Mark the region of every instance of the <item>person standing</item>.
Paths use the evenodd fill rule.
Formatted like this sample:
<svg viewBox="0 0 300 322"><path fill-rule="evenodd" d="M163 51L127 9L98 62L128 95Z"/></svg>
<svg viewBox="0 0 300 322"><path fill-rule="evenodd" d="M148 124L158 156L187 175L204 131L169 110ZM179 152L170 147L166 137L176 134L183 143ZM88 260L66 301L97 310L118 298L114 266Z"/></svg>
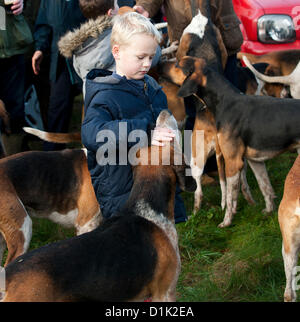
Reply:
<svg viewBox="0 0 300 322"><path fill-rule="evenodd" d="M61 36L68 31L79 27L81 23L86 21L80 9L78 0L41 0L41 2L35 26L34 38L35 40L35 51L32 57L32 67L35 75L39 74L41 63L45 55L50 55L50 70L49 74L50 86L50 94L48 110L47 131L56 133L61 132L68 132L69 125L72 113L74 97L78 94L81 89L81 81L75 72L71 60L67 60L59 54L57 43ZM44 144L44 150L49 151L64 149L66 145L46 142Z"/></svg>
<svg viewBox="0 0 300 322"><path fill-rule="evenodd" d="M6 154L9 155L22 151L22 144L24 135L22 129L25 121L24 104L25 80L25 53L29 50L33 40L30 29L22 14L23 10L23 0L14 0L10 11L4 9L4 0L0 0L0 14L1 24L4 28L0 28L0 98L5 104L6 109L10 116L11 130L11 134L3 133L1 137ZM1 127L1 119L0 122Z"/></svg>

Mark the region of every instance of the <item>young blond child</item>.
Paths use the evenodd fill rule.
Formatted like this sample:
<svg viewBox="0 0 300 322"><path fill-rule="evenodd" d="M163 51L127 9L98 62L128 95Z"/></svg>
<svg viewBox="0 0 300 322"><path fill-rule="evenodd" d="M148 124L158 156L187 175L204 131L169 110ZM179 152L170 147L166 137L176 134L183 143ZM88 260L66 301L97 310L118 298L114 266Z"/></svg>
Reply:
<svg viewBox="0 0 300 322"><path fill-rule="evenodd" d="M94 69L86 77L85 116L82 126L82 142L88 151L88 165L97 199L98 199L104 218L109 218L123 206L128 198L133 183L131 165L118 159L120 149L124 149L125 145L128 151L136 142L128 142L128 135L135 130L141 130L149 135L161 110L167 108L167 101L165 95L156 81L147 74L149 70L161 36L156 29L148 19L137 13L132 12L116 17L111 36L111 46L116 65L113 73L106 70ZM114 135L116 163L112 164L109 162L105 164L105 154L99 153L108 141L99 139L103 133L109 133ZM171 141L174 137L174 133L170 129L154 128L151 144L162 145L164 141ZM186 221L186 216L184 206L178 194L175 206L175 222ZM121 131L121 122L123 126Z"/></svg>

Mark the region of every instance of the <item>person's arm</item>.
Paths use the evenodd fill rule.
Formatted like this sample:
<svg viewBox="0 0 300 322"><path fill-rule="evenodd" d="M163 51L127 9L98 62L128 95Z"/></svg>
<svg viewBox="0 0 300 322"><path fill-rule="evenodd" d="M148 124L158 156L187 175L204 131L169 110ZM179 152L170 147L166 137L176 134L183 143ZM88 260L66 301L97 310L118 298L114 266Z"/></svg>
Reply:
<svg viewBox="0 0 300 322"><path fill-rule="evenodd" d="M164 2L164 0L137 0L136 3L136 4L133 8L138 12L143 15L150 18L154 16L159 10L162 6Z"/></svg>
<svg viewBox="0 0 300 322"><path fill-rule="evenodd" d="M115 139L116 149L119 149L120 144L128 144L128 148L136 143L128 143L128 135L134 130L143 130L146 134L150 130L148 121L144 119L128 119L116 120L112 118L112 113L108 106L104 105L100 105L91 103L87 110L82 126L81 132L83 145L89 150L95 152L104 144L103 139L106 135L113 135L113 139ZM125 127L119 126L121 122L126 122L126 132L122 132L125 130ZM96 142L100 139L101 137L101 142Z"/></svg>
<svg viewBox="0 0 300 322"><path fill-rule="evenodd" d="M50 50L52 32L52 28L48 25L47 14L46 1L42 0L40 6L35 26L34 38L35 42L35 51L32 58L32 66L33 70L36 75L40 72L40 65L42 61L44 54Z"/></svg>
<svg viewBox="0 0 300 322"><path fill-rule="evenodd" d="M144 119L131 119L113 120L112 117L111 112L107 106L103 105L91 104L88 109L83 122L81 130L82 140L83 145L89 150L95 152L105 143L104 139L106 135L112 135L116 145L115 148L119 149L120 144L122 145L127 144L129 148L136 144L136 142L128 142L128 137L130 133L135 130L142 130L147 136L148 141L147 144L151 143L153 145L162 146L164 141L172 141L176 134L171 129L157 127ZM126 123L126 127L119 127L122 122ZM126 129L126 131L122 132Z"/></svg>

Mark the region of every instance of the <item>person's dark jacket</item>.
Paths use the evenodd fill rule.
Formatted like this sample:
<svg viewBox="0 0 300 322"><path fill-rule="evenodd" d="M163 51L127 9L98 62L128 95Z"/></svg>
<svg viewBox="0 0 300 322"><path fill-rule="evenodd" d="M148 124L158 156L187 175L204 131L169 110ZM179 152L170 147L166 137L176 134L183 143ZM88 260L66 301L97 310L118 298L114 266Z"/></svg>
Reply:
<svg viewBox="0 0 300 322"><path fill-rule="evenodd" d="M128 152L137 142L128 142L128 136L134 130L142 130L149 135L149 131L153 126L161 110L167 108L167 102L166 97L161 88L150 76L145 75L144 81L127 80L126 77L122 77L105 70L94 69L87 75L85 103L85 117L82 126L82 142L88 151L88 166L91 176L94 189L104 217L109 217L122 207L128 198L132 185L132 173L131 166L125 159L125 165L119 165L119 155L120 147L127 157L126 148L127 145ZM111 151L115 151L116 161L116 165L99 165L107 157L102 153L101 146L104 150L106 142L99 142L101 132L104 136L110 133L114 135L116 139L115 148L113 145ZM127 130L119 132L119 126L121 122L126 122Z"/></svg>
<svg viewBox="0 0 300 322"><path fill-rule="evenodd" d="M85 21L85 19L80 10L78 0L41 0L40 6L35 26L34 38L35 40L35 50L40 50L45 54L50 54L50 76L49 74L50 81L55 81L56 77L59 57L59 52L57 44L61 36L65 34L68 31L79 27L81 23ZM71 81L73 81L76 74L74 70L70 70L71 74ZM71 67L70 60L69 62Z"/></svg>

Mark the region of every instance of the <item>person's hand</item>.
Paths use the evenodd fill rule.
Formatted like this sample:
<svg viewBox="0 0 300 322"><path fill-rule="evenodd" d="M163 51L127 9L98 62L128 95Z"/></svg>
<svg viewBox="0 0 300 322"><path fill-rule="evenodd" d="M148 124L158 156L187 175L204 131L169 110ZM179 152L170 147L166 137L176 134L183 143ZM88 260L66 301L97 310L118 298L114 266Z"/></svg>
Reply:
<svg viewBox="0 0 300 322"><path fill-rule="evenodd" d="M133 9L137 12L141 14L147 18L149 18L149 12L145 10L142 6L134 6Z"/></svg>
<svg viewBox="0 0 300 322"><path fill-rule="evenodd" d="M179 46L179 41L175 41L171 43L170 46L162 49L162 56L172 54L176 52Z"/></svg>
<svg viewBox="0 0 300 322"><path fill-rule="evenodd" d="M14 0L13 5L11 8L12 11L14 15L20 15L22 13L23 9L23 0Z"/></svg>
<svg viewBox="0 0 300 322"><path fill-rule="evenodd" d="M174 139L175 135L174 131L170 129L167 128L155 127L153 131L152 139L151 141L151 145L160 146L164 146L164 141L170 142Z"/></svg>
<svg viewBox="0 0 300 322"><path fill-rule="evenodd" d="M42 61L43 57L43 55L42 51L38 50L33 54L32 61L32 65L33 71L35 75L38 75L40 71L40 65Z"/></svg>

